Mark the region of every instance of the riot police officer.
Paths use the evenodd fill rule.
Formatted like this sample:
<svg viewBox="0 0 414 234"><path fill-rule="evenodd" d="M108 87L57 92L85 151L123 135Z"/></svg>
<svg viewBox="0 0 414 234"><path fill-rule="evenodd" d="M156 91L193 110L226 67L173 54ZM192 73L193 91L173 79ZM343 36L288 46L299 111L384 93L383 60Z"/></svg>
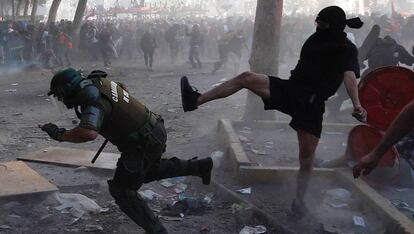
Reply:
<svg viewBox="0 0 414 234"><path fill-rule="evenodd" d="M84 77L81 73L72 68L68 68L55 74L51 81L49 95L61 101L69 109L73 108L80 120L79 126L69 130L59 127L52 123L40 126L43 131L47 132L53 140L79 143L94 140L99 134L103 136L113 144L117 146L121 154L119 158L113 179L108 181L110 192L121 210L148 233L168 233L164 227L136 191L145 183L171 177L190 175L201 177L203 184L209 184L213 163L212 158L184 160L175 157L170 159L160 159L165 150L167 136L162 117L152 112L144 105L129 94L124 85L107 79L107 74L101 71L93 71L88 77Z"/></svg>

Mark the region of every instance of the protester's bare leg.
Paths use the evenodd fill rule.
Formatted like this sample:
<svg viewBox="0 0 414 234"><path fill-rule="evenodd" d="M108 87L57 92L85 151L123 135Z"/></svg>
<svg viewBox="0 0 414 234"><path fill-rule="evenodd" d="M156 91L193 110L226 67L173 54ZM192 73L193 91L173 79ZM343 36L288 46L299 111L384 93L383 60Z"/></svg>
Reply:
<svg viewBox="0 0 414 234"><path fill-rule="evenodd" d="M263 98L270 98L269 79L267 75L266 75L249 72L243 72L237 76L232 79L227 81L220 85L205 93L201 94L197 101L197 106L210 101L221 98L224 98L231 95L244 88L248 89L257 95Z"/></svg>
<svg viewBox="0 0 414 234"><path fill-rule="evenodd" d="M303 205L304 198L307 190L311 174L313 167L313 162L316 148L318 144L319 138L303 130L299 129L298 128L297 133L299 145L299 153L300 169L297 178L297 182L296 201L297 205Z"/></svg>

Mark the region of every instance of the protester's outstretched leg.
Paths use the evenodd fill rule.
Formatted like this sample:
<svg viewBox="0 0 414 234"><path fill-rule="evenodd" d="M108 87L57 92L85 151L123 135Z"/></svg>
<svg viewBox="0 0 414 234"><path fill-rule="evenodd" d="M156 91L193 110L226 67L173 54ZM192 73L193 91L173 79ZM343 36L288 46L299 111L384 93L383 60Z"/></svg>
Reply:
<svg viewBox="0 0 414 234"><path fill-rule="evenodd" d="M197 109L197 107L205 103L216 99L223 98L231 95L244 88L248 89L257 95L263 98L270 98L269 79L267 75L266 75L249 72L243 72L237 76L210 90L205 93L201 94L192 88L187 78L188 77L181 77L181 88L182 102L184 111L191 111Z"/></svg>
<svg viewBox="0 0 414 234"><path fill-rule="evenodd" d="M303 217L307 212L304 201L313 167L313 162L317 145L318 145L319 138L303 130L299 129L298 128L297 133L299 145L299 155L300 167L299 172L297 178L297 184L296 197L292 204L292 211L295 215L299 217Z"/></svg>

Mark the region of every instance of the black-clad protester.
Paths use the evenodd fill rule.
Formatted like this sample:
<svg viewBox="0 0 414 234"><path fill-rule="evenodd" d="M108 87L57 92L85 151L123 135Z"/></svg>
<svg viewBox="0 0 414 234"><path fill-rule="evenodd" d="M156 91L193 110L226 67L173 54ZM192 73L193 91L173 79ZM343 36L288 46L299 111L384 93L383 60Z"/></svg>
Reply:
<svg viewBox="0 0 414 234"><path fill-rule="evenodd" d="M354 107L353 115L360 120L366 118L366 112L359 102L356 77L359 77L359 68L357 56L358 52L356 46L348 40L344 31L345 27L360 28L363 24L359 18L347 19L344 11L339 6L330 6L320 11L316 18L316 32L311 35L303 45L298 63L292 72L289 81L263 74L258 74L251 72L244 72L232 79L227 81L211 90L202 94L192 89L186 76L181 79L181 88L182 102L184 111L190 111L207 102L229 96L242 89L248 89L263 99L265 110L276 109L289 115L293 118L289 125L296 130L298 136L300 169L297 179L297 186L296 197L292 203L292 212L300 218L307 212L304 200L313 166L315 151L318 144L322 128L323 115L325 108L325 101L336 92L343 80Z"/></svg>

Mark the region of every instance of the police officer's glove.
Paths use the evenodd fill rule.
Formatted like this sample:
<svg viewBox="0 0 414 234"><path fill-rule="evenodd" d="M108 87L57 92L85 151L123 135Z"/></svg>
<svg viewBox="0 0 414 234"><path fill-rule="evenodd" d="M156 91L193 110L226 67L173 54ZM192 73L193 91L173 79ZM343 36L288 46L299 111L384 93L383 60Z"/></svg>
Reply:
<svg viewBox="0 0 414 234"><path fill-rule="evenodd" d="M38 126L44 131L53 139L59 141L63 141L63 135L66 130L65 128L58 128L58 126L52 123L46 123L48 124L40 125Z"/></svg>

